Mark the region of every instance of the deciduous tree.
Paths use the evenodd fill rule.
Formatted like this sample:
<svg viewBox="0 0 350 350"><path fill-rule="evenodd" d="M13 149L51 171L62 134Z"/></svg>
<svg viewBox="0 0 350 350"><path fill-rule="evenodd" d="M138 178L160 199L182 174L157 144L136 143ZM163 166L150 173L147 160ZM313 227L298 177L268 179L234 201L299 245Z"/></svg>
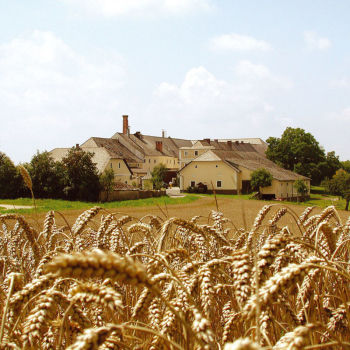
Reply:
<svg viewBox="0 0 350 350"><path fill-rule="evenodd" d="M166 166L162 163L154 167L153 171L151 172L152 180L154 188L158 190L162 188L164 184L164 177L167 170Z"/></svg>
<svg viewBox="0 0 350 350"><path fill-rule="evenodd" d="M251 173L251 178L250 182L251 184L251 188L256 191L258 191L258 192L260 196L260 188L271 186L273 178L271 174L267 169L262 168L257 170L256 170Z"/></svg>
<svg viewBox="0 0 350 350"><path fill-rule="evenodd" d="M65 174L64 181L65 187L64 191L68 198L75 200L96 201L98 198L100 187L99 178L96 166L92 159L94 153L86 152L79 147L72 147L69 151L66 157L62 159Z"/></svg>

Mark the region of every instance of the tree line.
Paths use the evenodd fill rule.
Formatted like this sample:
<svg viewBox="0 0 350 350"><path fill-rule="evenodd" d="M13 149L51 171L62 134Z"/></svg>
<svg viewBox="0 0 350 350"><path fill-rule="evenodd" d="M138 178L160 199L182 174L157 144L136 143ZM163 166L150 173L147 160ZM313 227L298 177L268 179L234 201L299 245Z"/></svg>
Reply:
<svg viewBox="0 0 350 350"><path fill-rule="evenodd" d="M104 184L103 180L106 174L99 176L96 165L92 160L93 153L84 151L78 147L72 147L61 161L54 161L49 152L38 152L34 155L29 163L21 164L27 169L32 181L34 195L38 198L67 199L71 200L94 201L98 200L100 190ZM18 168L13 163L7 155L0 151L0 198L17 198L30 196L30 192L24 183Z"/></svg>

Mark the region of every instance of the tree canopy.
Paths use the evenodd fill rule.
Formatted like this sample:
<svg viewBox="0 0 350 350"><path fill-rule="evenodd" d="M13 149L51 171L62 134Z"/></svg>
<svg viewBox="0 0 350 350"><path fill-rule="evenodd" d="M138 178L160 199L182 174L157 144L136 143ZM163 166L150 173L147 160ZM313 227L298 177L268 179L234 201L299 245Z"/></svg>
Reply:
<svg viewBox="0 0 350 350"><path fill-rule="evenodd" d="M63 181L64 175L64 169L61 163L54 161L49 152L45 151L41 153L38 151L32 158L30 163L27 164L26 167L31 177L33 185L33 191L35 196L39 198L62 198L63 194L63 189L64 185Z"/></svg>
<svg viewBox="0 0 350 350"><path fill-rule="evenodd" d="M350 174L345 171L346 170L340 169L339 169L331 179L324 182L326 189L329 193L343 197L346 201L346 205L345 210L348 210L350 198Z"/></svg>
<svg viewBox="0 0 350 350"><path fill-rule="evenodd" d="M153 171L151 172L152 180L154 188L158 190L162 188L164 183L164 177L167 170L166 166L162 163L154 167Z"/></svg>
<svg viewBox="0 0 350 350"><path fill-rule="evenodd" d="M340 168L341 164L334 151L330 152L326 154L313 135L300 128L295 128L287 127L280 138L271 137L266 140L268 147L266 154L267 158L273 161L282 167L289 170L294 171L300 174L311 178L313 183L317 184L321 182L321 180L327 177L329 178L333 176L336 170Z"/></svg>
<svg viewBox="0 0 350 350"><path fill-rule="evenodd" d="M0 152L0 198L15 198L19 197L22 193L24 187L22 178L18 170L8 156L4 153Z"/></svg>
<svg viewBox="0 0 350 350"><path fill-rule="evenodd" d="M62 159L62 163L64 168L64 182L65 186L64 191L66 195L69 199L91 201L96 201L98 198L100 187L99 178L96 166L96 164L92 161L93 153L89 152L86 152L79 147L72 147L68 152L67 156Z"/></svg>
<svg viewBox="0 0 350 350"><path fill-rule="evenodd" d="M252 189L259 192L260 194L260 188L271 186L273 178L271 174L267 169L262 168L257 170L256 170L251 173L251 181L250 179L251 187Z"/></svg>

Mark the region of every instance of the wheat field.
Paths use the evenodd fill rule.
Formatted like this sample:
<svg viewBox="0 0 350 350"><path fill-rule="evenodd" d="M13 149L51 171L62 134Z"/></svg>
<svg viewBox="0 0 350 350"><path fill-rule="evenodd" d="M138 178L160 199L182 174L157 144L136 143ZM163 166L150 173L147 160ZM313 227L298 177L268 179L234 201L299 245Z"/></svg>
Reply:
<svg viewBox="0 0 350 350"><path fill-rule="evenodd" d="M146 215L140 218L108 212L98 207L91 208L77 217L73 225L53 211L48 212L42 224L31 225L24 217L16 214L0 214L1 281L0 288L1 318L0 341L1 349L235 349L350 349L349 313L350 309L350 287L349 249L350 219L343 222L335 208L331 206L316 214L313 207L306 208L299 216L291 208L268 204L259 211L251 227L241 228L218 211L211 211L207 217L196 216L189 220L174 217L163 219L155 215ZM291 225L284 225L286 216Z"/></svg>

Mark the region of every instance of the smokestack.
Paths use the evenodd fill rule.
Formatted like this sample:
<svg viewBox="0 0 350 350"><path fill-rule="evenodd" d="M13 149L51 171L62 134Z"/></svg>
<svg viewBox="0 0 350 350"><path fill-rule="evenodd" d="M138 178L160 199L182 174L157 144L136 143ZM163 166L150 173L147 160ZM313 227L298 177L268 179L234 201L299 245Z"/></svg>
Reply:
<svg viewBox="0 0 350 350"><path fill-rule="evenodd" d="M162 141L156 141L156 150L160 152L162 152Z"/></svg>
<svg viewBox="0 0 350 350"><path fill-rule="evenodd" d="M124 115L122 116L123 118L123 133L124 135L128 135L129 131L128 120L128 115Z"/></svg>

